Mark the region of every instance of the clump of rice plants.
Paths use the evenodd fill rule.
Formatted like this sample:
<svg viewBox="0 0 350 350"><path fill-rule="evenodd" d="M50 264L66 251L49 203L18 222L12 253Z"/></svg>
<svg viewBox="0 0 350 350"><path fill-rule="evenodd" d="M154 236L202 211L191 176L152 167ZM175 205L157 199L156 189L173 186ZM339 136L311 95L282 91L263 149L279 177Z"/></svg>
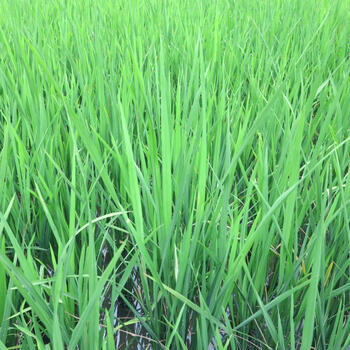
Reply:
<svg viewBox="0 0 350 350"><path fill-rule="evenodd" d="M228 0L120 0L92 1L2 0L0 10L0 349L293 349L350 349L350 182L349 175L350 153L350 6L347 1Z"/></svg>

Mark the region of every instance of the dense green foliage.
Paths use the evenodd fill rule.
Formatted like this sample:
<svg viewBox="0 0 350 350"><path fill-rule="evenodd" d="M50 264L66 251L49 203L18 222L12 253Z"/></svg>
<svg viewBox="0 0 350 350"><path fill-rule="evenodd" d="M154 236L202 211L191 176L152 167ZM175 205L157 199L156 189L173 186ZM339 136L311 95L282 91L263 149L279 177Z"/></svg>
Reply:
<svg viewBox="0 0 350 350"><path fill-rule="evenodd" d="M0 349L124 349L131 348L158 349L348 349L350 345L350 178L350 117L349 2L340 0L104 0L1 0L0 9ZM120 336L128 332L127 345Z"/></svg>

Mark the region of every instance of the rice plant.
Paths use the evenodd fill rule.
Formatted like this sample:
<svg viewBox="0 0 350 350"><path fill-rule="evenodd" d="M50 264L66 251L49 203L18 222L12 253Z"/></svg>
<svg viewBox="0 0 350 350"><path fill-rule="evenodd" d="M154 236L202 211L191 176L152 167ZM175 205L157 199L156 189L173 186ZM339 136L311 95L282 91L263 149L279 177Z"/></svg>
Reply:
<svg viewBox="0 0 350 350"><path fill-rule="evenodd" d="M350 172L350 3L342 0L244 0L75 0L1 0L0 5L0 349L109 349L302 349L350 349Z"/></svg>

